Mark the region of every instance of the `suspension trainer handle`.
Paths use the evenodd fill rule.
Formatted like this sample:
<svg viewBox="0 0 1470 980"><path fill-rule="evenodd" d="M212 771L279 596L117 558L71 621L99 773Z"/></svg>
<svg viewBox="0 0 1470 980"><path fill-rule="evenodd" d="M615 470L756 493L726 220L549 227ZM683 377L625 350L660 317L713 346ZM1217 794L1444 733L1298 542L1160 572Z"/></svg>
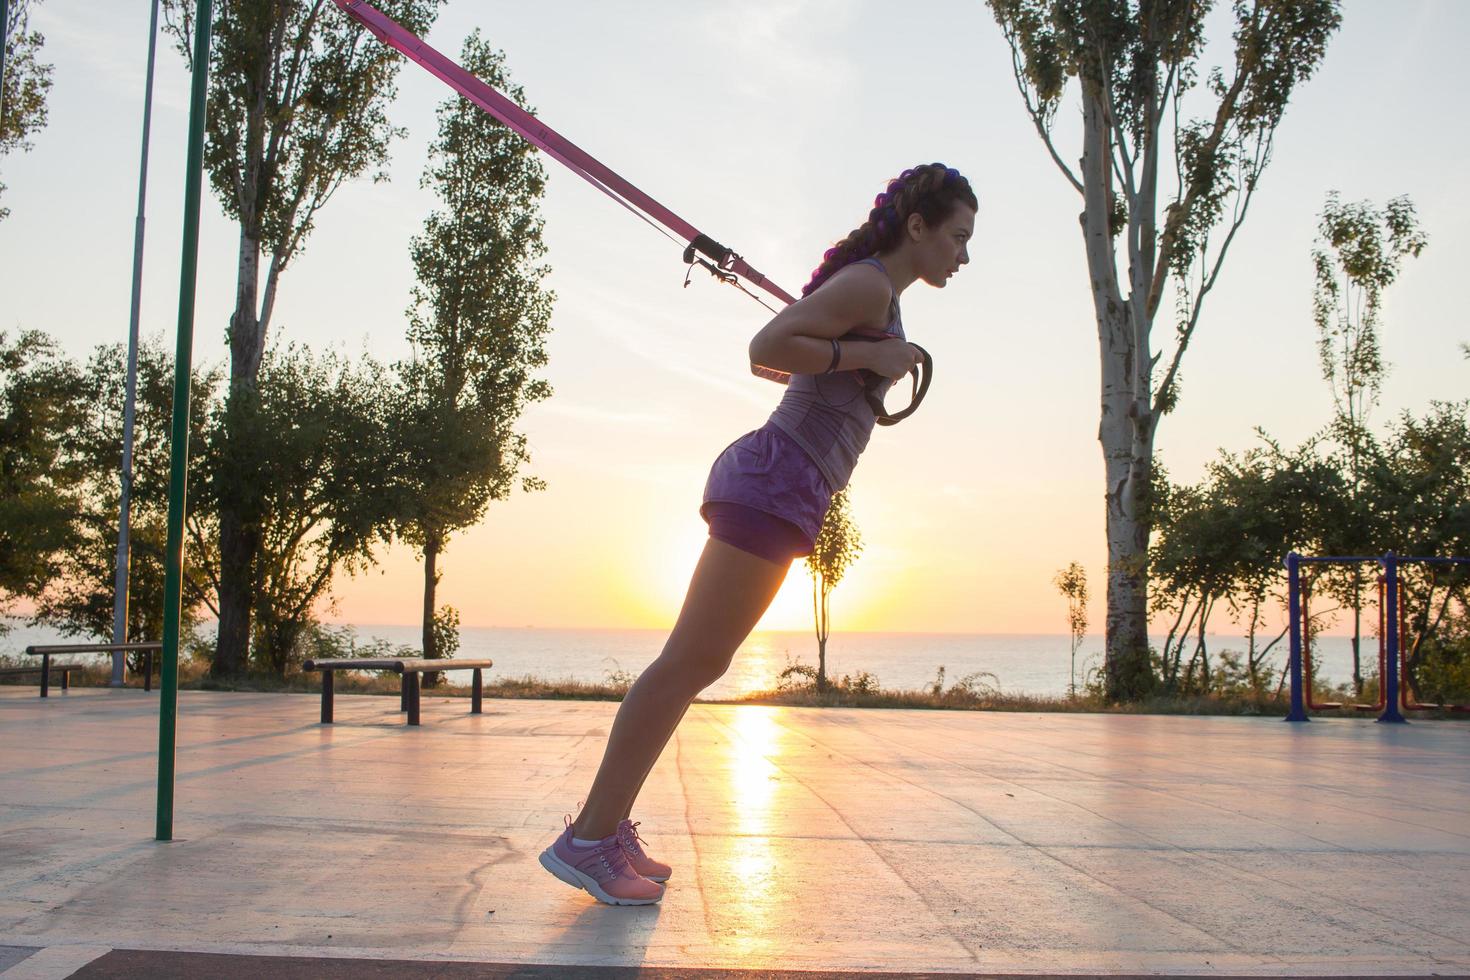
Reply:
<svg viewBox="0 0 1470 980"><path fill-rule="evenodd" d="M912 396L909 406L898 412L890 414L884 410L882 399L878 397L874 388L870 387L866 392L870 404L874 409L878 425L887 426L895 424L913 414L925 397L932 379L933 365L932 357L926 349L919 345L910 342L910 346L914 347L920 354L922 360L909 371L913 382Z"/></svg>

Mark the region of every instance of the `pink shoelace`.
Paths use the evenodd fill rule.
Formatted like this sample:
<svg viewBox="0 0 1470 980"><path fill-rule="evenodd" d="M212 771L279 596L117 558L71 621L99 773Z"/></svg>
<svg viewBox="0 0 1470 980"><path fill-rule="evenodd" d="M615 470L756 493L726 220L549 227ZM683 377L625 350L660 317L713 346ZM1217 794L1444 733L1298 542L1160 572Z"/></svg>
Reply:
<svg viewBox="0 0 1470 980"><path fill-rule="evenodd" d="M640 856L647 857L641 846L641 837L636 829L642 822L620 824L617 832L620 840L624 847L634 852Z"/></svg>

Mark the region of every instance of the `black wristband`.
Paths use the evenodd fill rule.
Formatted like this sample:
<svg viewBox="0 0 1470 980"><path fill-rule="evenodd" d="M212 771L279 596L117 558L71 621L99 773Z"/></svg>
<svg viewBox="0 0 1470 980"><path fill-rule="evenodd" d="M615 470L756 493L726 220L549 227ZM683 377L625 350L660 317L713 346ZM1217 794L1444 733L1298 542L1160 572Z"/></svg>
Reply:
<svg viewBox="0 0 1470 980"><path fill-rule="evenodd" d="M829 374L834 373L837 369L841 354L841 349L838 340L834 338L830 341L832 346L833 352L832 360L824 373Z"/></svg>

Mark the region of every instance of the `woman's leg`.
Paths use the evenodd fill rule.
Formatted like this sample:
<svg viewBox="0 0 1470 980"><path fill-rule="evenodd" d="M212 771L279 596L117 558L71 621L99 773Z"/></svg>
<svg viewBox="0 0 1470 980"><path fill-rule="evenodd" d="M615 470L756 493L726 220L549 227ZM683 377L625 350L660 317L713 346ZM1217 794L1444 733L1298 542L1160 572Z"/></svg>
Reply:
<svg viewBox="0 0 1470 980"><path fill-rule="evenodd" d="M642 776L635 787L627 805L622 814L622 819L629 819L636 800L640 794L645 781L657 759L657 756L644 771ZM676 731L688 709L687 703L670 731Z"/></svg>
<svg viewBox="0 0 1470 980"><path fill-rule="evenodd" d="M708 540L695 570L681 612L660 656L639 676L618 709L601 765L574 827L574 837L596 840L613 834L619 821L629 813L636 794L695 696L725 673L737 649L773 601L789 567L763 559L717 540Z"/></svg>

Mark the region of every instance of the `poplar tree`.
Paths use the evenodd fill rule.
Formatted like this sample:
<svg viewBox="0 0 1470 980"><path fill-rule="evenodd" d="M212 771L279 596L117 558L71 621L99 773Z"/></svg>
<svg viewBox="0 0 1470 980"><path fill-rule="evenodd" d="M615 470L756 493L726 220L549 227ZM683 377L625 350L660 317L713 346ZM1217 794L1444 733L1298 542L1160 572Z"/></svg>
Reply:
<svg viewBox="0 0 1470 980"><path fill-rule="evenodd" d="M1417 257L1427 243L1409 197L1392 198L1381 211L1367 201L1344 204L1335 191L1328 194L1319 222L1319 241L1312 255L1314 272L1314 313L1323 378L1331 390L1335 413L1331 428L1346 455L1344 474L1350 519L1334 535L1328 546L1335 554L1377 554L1384 550L1364 489L1366 462L1377 448L1367 421L1377 401L1387 369L1379 337L1383 291L1397 279L1404 257ZM1364 605L1364 569L1356 563L1345 569L1325 568L1328 588L1352 611L1353 686L1358 699L1362 697L1364 681L1361 662L1362 616Z"/></svg>
<svg viewBox="0 0 1470 980"><path fill-rule="evenodd" d="M269 433L260 430L258 378L281 275L300 252L321 210L342 183L365 174L383 180L391 140L404 132L390 124L385 111L395 95L394 79L403 59L338 10L330 0L216 0L211 51L205 163L216 197L239 228L235 306L228 325L229 381L221 447L227 462L217 496L220 531L219 627L213 673L233 677L245 671L254 602L254 565L261 541L265 501L261 480L270 457ZM443 0L381 0L376 6L415 34L426 34ZM191 60L194 0L163 0L167 24L187 62Z"/></svg>
<svg viewBox="0 0 1470 980"><path fill-rule="evenodd" d="M426 659L454 653L443 644L457 618L452 608L437 609L438 560L453 533L480 521L491 501L506 499L530 456L526 438L514 429L527 404L550 397L551 387L532 373L547 363L545 347L554 295L540 284L550 269L538 263L546 253L539 211L547 176L535 147L469 101L455 95L438 108L438 131L421 184L435 190L441 206L428 215L422 233L411 241L411 252L418 279L407 315L414 357L399 366L402 383L397 429L404 444L400 533L424 558L422 645ZM509 84L503 53L493 49L475 32L464 42L461 65L529 111L522 88ZM524 476L520 486L529 491L545 488L539 479Z"/></svg>
<svg viewBox="0 0 1470 980"><path fill-rule="evenodd" d="M1210 0L987 0L1012 52L1014 75L1027 113L1055 165L1082 202L1080 225L1100 352L1101 382L1099 441L1103 450L1108 554L1105 681L1108 698L1127 701L1145 696L1155 683L1148 642L1148 547L1151 527L1150 496L1158 422L1178 401L1181 363L1272 153L1274 137L1294 88L1314 73L1340 20L1337 0L1233 0L1234 64L1199 75ZM1073 79L1080 96L1081 154L1074 167L1054 138L1053 124ZM1162 309L1172 320L1172 337L1157 346L1152 330Z"/></svg>

